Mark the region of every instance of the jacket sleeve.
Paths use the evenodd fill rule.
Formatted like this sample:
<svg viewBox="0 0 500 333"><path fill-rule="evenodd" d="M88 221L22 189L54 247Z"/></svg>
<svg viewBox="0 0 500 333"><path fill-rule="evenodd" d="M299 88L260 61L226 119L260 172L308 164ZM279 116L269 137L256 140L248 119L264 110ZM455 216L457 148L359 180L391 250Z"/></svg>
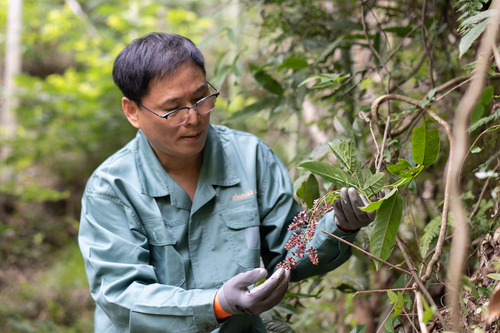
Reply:
<svg viewBox="0 0 500 333"><path fill-rule="evenodd" d="M155 269L150 263L150 250L148 240L142 227L133 210L114 197L97 196L85 196L82 201L82 210L79 235L79 244L84 259L92 297L120 332L210 332L219 326L213 310L213 301L217 290L213 289L203 290L199 289L187 290L178 287L160 284L155 273Z"/></svg>
<svg viewBox="0 0 500 333"><path fill-rule="evenodd" d="M269 148L265 161L266 171L262 171L262 176L259 182L259 203L261 218L262 258L266 268L269 272L273 271L278 263L285 259L287 254L291 255L292 250L288 251L284 248L294 232L288 230L288 226L302 209L294 199L292 186L287 169L276 155ZM335 269L348 260L351 255L351 248L346 244L321 232L323 230L336 235L351 242L355 239L356 232L347 233L337 228L333 218L333 210L324 216L319 222L311 245L317 249L319 264L314 266L307 255L299 260L296 269L292 270L292 281L298 281L308 277L325 273Z"/></svg>

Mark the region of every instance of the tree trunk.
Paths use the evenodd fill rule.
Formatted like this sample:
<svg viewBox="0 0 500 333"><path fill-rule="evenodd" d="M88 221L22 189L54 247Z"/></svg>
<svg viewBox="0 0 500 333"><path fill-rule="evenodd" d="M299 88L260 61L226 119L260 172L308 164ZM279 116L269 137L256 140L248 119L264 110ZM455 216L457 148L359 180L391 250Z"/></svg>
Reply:
<svg viewBox="0 0 500 333"><path fill-rule="evenodd" d="M16 118L14 112L18 102L15 96L15 86L14 79L21 71L21 44L20 40L22 27L22 0L10 0L8 5L5 60L4 92L2 110L0 116L0 134L3 142L10 140L15 136L16 126ZM10 147L5 143L0 146L0 161L5 160L9 153ZM5 173L3 170L0 174L1 178L5 178Z"/></svg>

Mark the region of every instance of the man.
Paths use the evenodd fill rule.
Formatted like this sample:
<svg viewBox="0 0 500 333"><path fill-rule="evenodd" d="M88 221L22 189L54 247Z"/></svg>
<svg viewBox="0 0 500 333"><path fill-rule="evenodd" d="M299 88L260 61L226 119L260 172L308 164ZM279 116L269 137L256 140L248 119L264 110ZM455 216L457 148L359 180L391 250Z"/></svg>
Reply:
<svg viewBox="0 0 500 333"><path fill-rule="evenodd" d="M286 229L301 208L294 200L287 169L267 145L253 135L210 124L210 113L220 92L207 81L203 57L198 49L185 37L165 33L152 33L134 41L119 54L114 63L113 79L123 93L122 106L125 115L131 124L139 129L136 138L102 164L89 179L83 198L79 242L85 262L92 296L96 302L95 332L266 332L258 315L279 303L286 292L290 278L294 281L333 270L350 258L350 248L318 231L312 244L318 251L319 265L313 265L308 258L300 259L294 271L276 270L276 264L285 259L287 252L284 247L292 233ZM354 208L363 204L355 191L342 189L344 200L337 202L336 214L327 214L317 226L352 241L356 233L351 231L366 225L374 219ZM272 274L261 287L249 291L253 284Z"/></svg>

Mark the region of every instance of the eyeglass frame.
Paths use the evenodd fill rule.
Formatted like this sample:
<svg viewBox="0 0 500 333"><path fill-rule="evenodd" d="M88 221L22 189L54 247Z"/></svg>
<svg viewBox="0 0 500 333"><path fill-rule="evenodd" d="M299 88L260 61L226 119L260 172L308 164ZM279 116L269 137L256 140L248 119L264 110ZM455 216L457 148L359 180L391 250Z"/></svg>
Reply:
<svg viewBox="0 0 500 333"><path fill-rule="evenodd" d="M198 104L208 99L208 98L215 97L215 102L216 102L217 97L220 95L220 91L209 82L207 80L207 82L216 92L197 101L193 106L189 107L184 107L173 110L168 112L164 115L160 115L157 113L148 108L138 101L134 102L139 106L144 108L159 117L162 118L166 119L167 122L170 126L175 127L183 125L187 120L187 119L183 122L177 125L171 125L168 121L168 116L174 113L185 109L186 110L188 115L189 115L189 110L192 109L196 110L196 111L199 115L200 113L197 108ZM212 109L206 113L202 113L205 114L210 113L213 109ZM214 109L215 107L215 103L214 104Z"/></svg>

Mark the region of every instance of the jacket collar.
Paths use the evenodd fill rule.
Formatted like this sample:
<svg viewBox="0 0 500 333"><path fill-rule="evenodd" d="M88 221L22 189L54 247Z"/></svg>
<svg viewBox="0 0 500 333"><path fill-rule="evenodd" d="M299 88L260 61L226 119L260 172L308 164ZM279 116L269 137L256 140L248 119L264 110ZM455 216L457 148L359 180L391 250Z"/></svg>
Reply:
<svg viewBox="0 0 500 333"><path fill-rule="evenodd" d="M153 197L162 197L174 193L175 182L167 173L162 166L155 154L143 132L139 130L136 136L136 142L134 147L135 163L141 186L141 193ZM231 186L240 182L229 159L226 154L219 136L213 125L210 125L207 137L203 151L203 161L200 173L199 186L202 181L212 185L225 186Z"/></svg>

